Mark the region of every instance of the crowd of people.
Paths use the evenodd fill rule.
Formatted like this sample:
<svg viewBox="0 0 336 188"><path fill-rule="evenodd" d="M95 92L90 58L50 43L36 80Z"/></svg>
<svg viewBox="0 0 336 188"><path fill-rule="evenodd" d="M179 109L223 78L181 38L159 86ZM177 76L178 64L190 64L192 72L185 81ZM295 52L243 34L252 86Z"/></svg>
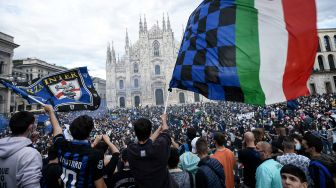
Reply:
<svg viewBox="0 0 336 188"><path fill-rule="evenodd" d="M95 111L80 111L55 114L50 106L46 106L45 110L50 118L49 121L53 128L50 132L46 130L46 123L36 127L35 118L30 112L18 112L11 117L8 128L0 132L0 187L74 187L223 187L335 187L334 181L336 172L335 148L336 138L336 103L334 94L325 94L299 98L294 101L267 106L257 106L231 102L211 102L168 106L167 114L162 114L163 106L142 106L137 108L108 110L102 108Z"/></svg>

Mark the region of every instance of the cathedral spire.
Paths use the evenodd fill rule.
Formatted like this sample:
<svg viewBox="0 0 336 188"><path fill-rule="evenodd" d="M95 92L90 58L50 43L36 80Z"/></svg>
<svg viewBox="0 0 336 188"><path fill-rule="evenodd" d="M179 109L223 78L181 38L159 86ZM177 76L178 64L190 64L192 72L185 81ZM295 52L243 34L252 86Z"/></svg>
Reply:
<svg viewBox="0 0 336 188"><path fill-rule="evenodd" d="M171 29L169 17L168 12L167 15L167 30L170 31L171 31Z"/></svg>
<svg viewBox="0 0 336 188"><path fill-rule="evenodd" d="M112 47L111 54L111 58L113 63L116 63L116 56L115 55L114 44L112 40Z"/></svg>
<svg viewBox="0 0 336 188"><path fill-rule="evenodd" d="M108 43L107 46L106 61L106 67L111 64L111 56L110 43Z"/></svg>
<svg viewBox="0 0 336 188"><path fill-rule="evenodd" d="M125 51L127 56L129 53L129 46L130 48L129 44L129 40L127 28L126 29L125 45Z"/></svg>
<svg viewBox="0 0 336 188"><path fill-rule="evenodd" d="M140 14L139 28L139 34L141 34L142 33L144 28L143 27L141 16Z"/></svg>
<svg viewBox="0 0 336 188"><path fill-rule="evenodd" d="M166 26L164 14L163 12L163 17L162 24L163 26L162 27L163 31L166 31Z"/></svg>
<svg viewBox="0 0 336 188"><path fill-rule="evenodd" d="M125 44L126 46L124 47L129 47L129 40L127 28L126 27L126 31Z"/></svg>
<svg viewBox="0 0 336 188"><path fill-rule="evenodd" d="M144 32L147 32L147 28L146 15L144 15Z"/></svg>

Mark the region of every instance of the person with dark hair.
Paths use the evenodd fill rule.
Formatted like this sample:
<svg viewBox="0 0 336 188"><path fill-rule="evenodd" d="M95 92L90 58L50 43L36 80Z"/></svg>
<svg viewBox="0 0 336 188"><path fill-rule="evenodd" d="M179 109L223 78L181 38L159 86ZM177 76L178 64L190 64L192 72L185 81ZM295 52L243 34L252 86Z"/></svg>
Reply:
<svg viewBox="0 0 336 188"><path fill-rule="evenodd" d="M192 127L188 127L186 132L185 143L180 146L179 149L179 155L181 155L186 152L191 152L192 146L191 147L191 142L196 136L196 129Z"/></svg>
<svg viewBox="0 0 336 188"><path fill-rule="evenodd" d="M282 183L283 188L306 188L308 187L308 183L304 171L295 165L287 164L288 165L284 165L280 171L281 175Z"/></svg>
<svg viewBox="0 0 336 188"><path fill-rule="evenodd" d="M104 180L107 186L109 187L110 185L110 180L115 171L116 168L119 160L119 154L120 156L119 150L111 141L109 136L107 135L97 135L94 141L91 145L94 149L98 150L102 153L104 154L104 166L103 170L104 174ZM113 157L109 158L106 156L105 156L107 149L110 149L112 156Z"/></svg>
<svg viewBox="0 0 336 188"><path fill-rule="evenodd" d="M44 188L61 188L62 186L60 177L62 173L62 169L60 165L58 163L57 151L55 150L54 146L50 146L48 150L48 164L45 166L44 166L42 171Z"/></svg>
<svg viewBox="0 0 336 188"><path fill-rule="evenodd" d="M172 177L179 186L179 188L188 188L193 187L193 182L190 181L194 181L189 177L192 177L192 174L185 171L182 171L179 167L178 169L179 158L178 149L174 148L171 148L169 160L168 158L168 164L169 172Z"/></svg>
<svg viewBox="0 0 336 188"><path fill-rule="evenodd" d="M306 153L308 153L310 157L311 161L309 165L309 174L311 178L312 178L314 183L314 187L335 187L335 184L333 179L336 169L336 165L334 159L330 156L326 154L322 153L323 148L323 144L321 139L313 134L309 132L308 132L304 135L302 143Z"/></svg>
<svg viewBox="0 0 336 188"><path fill-rule="evenodd" d="M160 116L162 120L162 124L151 136L152 123L147 119L142 118L137 120L133 123L135 134L138 140L138 143L130 143L128 146L128 158L130 166L136 181L136 185L140 188L158 187L163 188L170 188L179 187L169 174L167 166L169 157L171 141L170 135L168 131L167 119L167 115L164 114Z"/></svg>
<svg viewBox="0 0 336 188"><path fill-rule="evenodd" d="M93 119L89 116L85 115L77 117L70 125L70 132L73 138L73 141L67 141L62 133L62 130L55 115L52 107L47 104L44 108L49 113L52 126L53 126L54 146L58 152L59 163L62 168L62 173L61 178L63 183L65 187L75 187L80 188L85 187L92 188L90 187L102 188L106 188L106 186L103 177L103 168L104 164L103 160L104 158L103 153L97 150L92 148L88 140L91 132L94 126Z"/></svg>
<svg viewBox="0 0 336 188"><path fill-rule="evenodd" d="M195 177L196 181L196 188L208 188L213 187L224 188L226 187L225 182L225 175L222 164L216 159L208 157L208 145L207 141L203 138L199 138L196 143L196 150L198 155L200 159L198 166L199 167Z"/></svg>
<svg viewBox="0 0 336 188"><path fill-rule="evenodd" d="M310 161L310 159L302 155L299 155L295 153L295 142L293 137L291 136L286 136L285 138L284 136L283 143L284 153L282 156L278 156L276 159L280 164L285 165L291 164L292 165L296 166L306 173L307 179L309 179L309 184L312 185L313 185L313 183L311 179L309 177L308 169Z"/></svg>
<svg viewBox="0 0 336 188"><path fill-rule="evenodd" d="M40 187L40 180L42 176L41 172L42 168L42 159L41 155L32 145L31 136L34 131L35 127L34 123L35 119L33 114L31 112L23 111L14 114L11 118L9 122L9 127L12 132L12 136L0 139L0 155L1 185L4 187L8 187L12 188L19 187L24 187L33 188Z"/></svg>
<svg viewBox="0 0 336 188"><path fill-rule="evenodd" d="M281 167L282 169L282 165L273 159L271 158L272 154L272 145L267 142L261 141L263 142L258 142L256 146L257 151L260 153L260 159L263 160L263 163L259 165L259 166L256 171L256 188L278 188L282 186L280 172Z"/></svg>
<svg viewBox="0 0 336 188"><path fill-rule="evenodd" d="M128 159L128 150L127 148L121 151L121 158L122 166L121 170L112 175L111 179L107 180L109 181L109 186L107 187L114 188L120 188L129 187L136 188L135 180L130 169Z"/></svg>
<svg viewBox="0 0 336 188"><path fill-rule="evenodd" d="M225 141L226 142L224 134L223 134L219 132L215 132L213 138L215 143L216 151L211 157L217 159L222 165L224 169L225 175L226 180L225 178L226 187L229 188L234 188L234 175L233 173L235 168L236 162L236 160L233 152L229 149L224 146Z"/></svg>

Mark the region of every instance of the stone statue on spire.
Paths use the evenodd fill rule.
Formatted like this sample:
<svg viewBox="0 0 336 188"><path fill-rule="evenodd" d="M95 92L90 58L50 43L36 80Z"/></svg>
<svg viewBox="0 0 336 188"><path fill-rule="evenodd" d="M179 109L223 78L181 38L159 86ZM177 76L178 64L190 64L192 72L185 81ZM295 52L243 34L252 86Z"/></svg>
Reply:
<svg viewBox="0 0 336 188"><path fill-rule="evenodd" d="M167 30L170 31L171 31L171 29L169 17L168 12L167 15Z"/></svg>
<svg viewBox="0 0 336 188"><path fill-rule="evenodd" d="M143 33L144 28L143 27L141 16L140 14L139 28L139 34Z"/></svg>
<svg viewBox="0 0 336 188"><path fill-rule="evenodd" d="M144 15L144 32L147 33L147 28L146 15Z"/></svg>

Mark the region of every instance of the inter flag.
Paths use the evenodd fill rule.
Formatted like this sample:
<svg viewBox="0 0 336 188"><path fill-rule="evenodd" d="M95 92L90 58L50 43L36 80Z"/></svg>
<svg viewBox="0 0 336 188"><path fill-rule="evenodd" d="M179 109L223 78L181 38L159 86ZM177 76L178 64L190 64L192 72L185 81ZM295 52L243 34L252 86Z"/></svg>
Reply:
<svg viewBox="0 0 336 188"><path fill-rule="evenodd" d="M54 107L55 111L63 112L65 111L88 110L95 110L99 108L100 104L100 97L95 89L91 78L88 72L86 67L81 67L79 68L63 71L48 75L42 78L27 82L12 82L4 79L0 79L0 83L14 92L20 95L24 98L30 103L37 103L30 99L30 96L34 98L42 103L46 104L50 104Z"/></svg>
<svg viewBox="0 0 336 188"><path fill-rule="evenodd" d="M237 101L252 104L271 104L286 101L310 94L306 85L313 68L317 47L316 9L315 0L204 0L191 15L187 25L170 84L170 88L179 88L199 93L210 99L217 100Z"/></svg>

